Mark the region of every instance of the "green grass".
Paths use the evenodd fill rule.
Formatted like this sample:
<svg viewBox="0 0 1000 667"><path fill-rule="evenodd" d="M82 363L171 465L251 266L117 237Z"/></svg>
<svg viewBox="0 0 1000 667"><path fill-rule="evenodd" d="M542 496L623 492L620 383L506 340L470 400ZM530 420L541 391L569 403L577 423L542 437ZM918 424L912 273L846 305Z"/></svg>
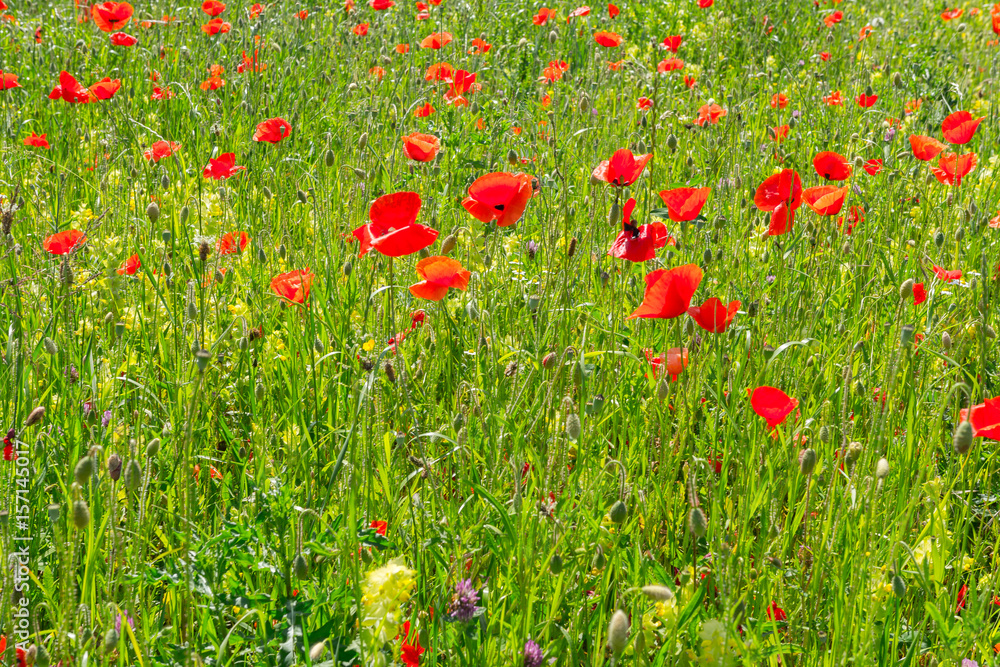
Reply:
<svg viewBox="0 0 1000 667"><path fill-rule="evenodd" d="M988 4L944 22L939 5L871 0L839 4L623 2L614 21L602 4L567 23L568 4L542 27L531 24L540 5L445 0L422 22L409 1L382 12L359 6L275 4L254 19L235 1L222 15L232 32L209 38L199 6L138 5L125 31L140 42L122 49L65 5L12 2L1 25L0 70L17 74L22 87L3 91L0 189L11 226L0 259L0 413L30 461L25 479L14 462L0 461L0 558L29 547L30 639L40 664L364 665L402 663L394 623L384 644L361 632L367 576L396 558L414 572L388 588L404 592L398 616L419 633L423 665L519 666L529 638L557 665L609 665L608 622L619 607L632 618L621 665L746 664L994 664L1000 629L998 562L1000 469L995 440L977 438L966 456L952 447L960 409L1000 394L994 308L1000 231L987 225L997 212L997 53ZM452 256L473 273L468 289L431 304L410 295L418 257L362 256L352 235L377 196L411 189L424 199L418 221L439 231L431 256L453 235ZM796 169L806 188L822 184L811 160L819 150L837 151L855 165L845 206L865 210L851 234L802 205L789 235L767 237L769 216L754 206L754 191L777 168ZM642 300L646 273L690 263L705 271L693 305L713 296L743 303L728 332L710 335L685 315L674 320L626 320ZM979 164L956 188L940 184L910 152L909 134L941 137L942 119L960 109L985 118L969 145ZM460 205L472 181L488 172L524 170L538 178L539 191L515 227L482 224ZM661 218L676 241L643 267L606 256L621 225L609 222L613 206L632 196L639 224ZM622 192L590 179L596 165L622 147L654 155L645 174ZM113 99L79 106L47 98L63 69L85 86L109 75L123 84ZM442 60L478 76L467 107L450 107L424 71ZM746 391L766 384L797 398L799 407L773 434L752 409ZM679 224L667 219L657 192L682 185L713 188L699 219ZM274 275L306 267L316 274L306 306L283 303L268 287ZM15 663L14 569L0 571L0 633L9 639L1 664ZM432 164L409 163L399 137L417 131L439 136L443 150ZM658 381L645 356L688 347L690 363L674 382ZM483 610L470 621L450 621L455 585L470 578ZM64 258L43 251L45 237L72 228L87 232L87 243ZM247 170L223 182L201 177L210 157L232 151ZM291 123L292 136L275 145L251 141L257 124L274 116ZM653 45L676 33L685 68L658 76L655 65L672 54ZM250 235L242 255L221 256L213 240L236 230ZM141 155L157 139L181 143L173 156L151 165ZM716 125L696 126L698 109L713 100L728 111ZM929 298L917 307L899 293L907 278L925 284ZM419 40L440 29L455 36L441 51L419 48ZM567 76L551 85L538 80L553 59L569 63ZM671 587L675 599L657 604L638 589L655 583ZM597 47L591 34L604 28L624 37L617 49ZM237 73L242 53L256 49L265 71ZM225 67L223 88L201 91L213 63ZM806 447L818 454L813 474L801 475L797 456ZM936 280L932 265L964 271L959 285ZM134 277L114 272L134 252L143 264ZM30 132L47 133L50 151L22 145ZM856 158L885 160L876 177L857 167ZM90 455L95 472L74 482L78 460ZM853 102L869 86L880 99L867 110ZM689 525L696 504L707 519L703 536ZM154 84L177 93L170 101L150 100ZM468 54L476 36L493 45L486 55ZM17 520L18 489L26 492L27 520ZM618 524L607 515L619 499L628 511ZM791 100L783 111L768 104L779 91ZM845 18L831 29L822 20L836 8ZM438 111L423 119L412 113L427 101ZM121 478L108 474L112 455L121 458ZM40 423L24 427L37 406L46 408ZM144 30L138 20L179 19ZM199 258L199 237L210 237L208 257ZM780 145L768 132L792 124ZM821 101L839 89L843 107Z"/></svg>

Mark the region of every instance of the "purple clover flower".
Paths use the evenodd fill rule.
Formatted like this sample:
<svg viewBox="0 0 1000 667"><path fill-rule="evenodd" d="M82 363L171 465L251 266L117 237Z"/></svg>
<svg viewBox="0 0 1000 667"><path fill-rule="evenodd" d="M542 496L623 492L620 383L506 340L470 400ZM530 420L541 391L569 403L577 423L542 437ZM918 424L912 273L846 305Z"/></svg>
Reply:
<svg viewBox="0 0 1000 667"><path fill-rule="evenodd" d="M543 654L539 645L534 641L529 639L525 644L523 652L523 667L541 667L543 660Z"/></svg>
<svg viewBox="0 0 1000 667"><path fill-rule="evenodd" d="M479 600L479 596L470 579L465 579L459 581L456 585L455 590L450 607L449 615L453 620L464 622L471 620L476 614L479 608L477 604Z"/></svg>

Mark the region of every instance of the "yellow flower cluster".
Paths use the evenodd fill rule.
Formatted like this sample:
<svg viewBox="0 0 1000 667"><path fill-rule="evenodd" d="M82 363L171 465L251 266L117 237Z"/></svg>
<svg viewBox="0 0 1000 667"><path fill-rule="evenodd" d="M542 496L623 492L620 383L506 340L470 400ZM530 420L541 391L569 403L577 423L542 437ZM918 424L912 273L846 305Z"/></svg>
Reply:
<svg viewBox="0 0 1000 667"><path fill-rule="evenodd" d="M378 650L385 643L397 635L402 619L401 606L409 600L416 583L414 577L415 571L407 567L402 558L398 558L371 572L368 576L362 601L363 605L362 636L364 642L371 650Z"/></svg>

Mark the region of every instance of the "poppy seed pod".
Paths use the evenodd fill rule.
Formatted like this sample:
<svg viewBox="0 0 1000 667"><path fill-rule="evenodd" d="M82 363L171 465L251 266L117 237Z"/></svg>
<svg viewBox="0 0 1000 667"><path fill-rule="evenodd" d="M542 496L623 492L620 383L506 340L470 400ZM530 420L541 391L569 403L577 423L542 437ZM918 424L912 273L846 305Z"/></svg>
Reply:
<svg viewBox="0 0 1000 667"><path fill-rule="evenodd" d="M901 284L899 292L901 300L905 302L912 298L914 285L914 281L912 279L908 279Z"/></svg>
<svg viewBox="0 0 1000 667"><path fill-rule="evenodd" d="M558 553L554 553L550 560L549 565L550 572L555 575L561 574L563 567L563 562L561 557Z"/></svg>
<svg viewBox="0 0 1000 667"><path fill-rule="evenodd" d="M160 446L160 438L154 438L147 444L145 452L147 457L151 458L155 457L158 453Z"/></svg>
<svg viewBox="0 0 1000 667"><path fill-rule="evenodd" d="M801 451L798 458L799 463L799 467L801 474L807 476L811 475L815 467L817 460L817 455L814 449L808 448Z"/></svg>
<svg viewBox="0 0 1000 667"><path fill-rule="evenodd" d="M297 192L297 197L300 203L304 204L308 204L308 198L306 193L300 189Z"/></svg>
<svg viewBox="0 0 1000 667"><path fill-rule="evenodd" d="M121 457L117 454L113 454L109 457L107 466L109 477L114 481L118 481L121 475L123 464Z"/></svg>
<svg viewBox="0 0 1000 667"><path fill-rule="evenodd" d="M953 446L956 452L960 455L965 455L970 449L972 445L974 437L974 431L970 422L963 420L955 431L953 438Z"/></svg>
<svg viewBox="0 0 1000 667"><path fill-rule="evenodd" d="M328 168L333 167L336 161L336 157L334 151L327 149L325 156L325 163Z"/></svg>
<svg viewBox="0 0 1000 667"><path fill-rule="evenodd" d="M907 589L906 583L898 574L894 574L892 580L892 589L893 593L896 597L901 599L905 596Z"/></svg>
<svg viewBox="0 0 1000 667"><path fill-rule="evenodd" d="M699 507L695 507L690 510L688 517L688 523L689 531L698 539L704 537L707 532L708 523L705 515Z"/></svg>
<svg viewBox="0 0 1000 667"><path fill-rule="evenodd" d="M117 646L120 639L120 633L113 627L108 629L104 637L104 648L106 652L112 652Z"/></svg>
<svg viewBox="0 0 1000 667"><path fill-rule="evenodd" d="M55 342L49 337L45 337L43 340L43 347L46 353L55 356L58 352L58 348Z"/></svg>
<svg viewBox="0 0 1000 667"><path fill-rule="evenodd" d="M820 428L819 437L820 441L826 444L830 442L831 438L831 434L830 430L828 426L825 425Z"/></svg>
<svg viewBox="0 0 1000 667"><path fill-rule="evenodd" d="M90 522L90 514L88 505L85 500L79 499L73 503L73 522L77 529L81 530L87 527Z"/></svg>
<svg viewBox="0 0 1000 667"><path fill-rule="evenodd" d="M602 570L606 564L606 558L602 547L598 544L595 549L594 555L591 562L592 569Z"/></svg>
<svg viewBox="0 0 1000 667"><path fill-rule="evenodd" d="M882 458L877 462L876 469L876 478L881 480L887 477L890 471L890 467L889 463L886 458Z"/></svg>
<svg viewBox="0 0 1000 667"><path fill-rule="evenodd" d="M938 230L934 236L934 243L937 248L941 249L945 241L945 237L942 231Z"/></svg>
<svg viewBox="0 0 1000 667"><path fill-rule="evenodd" d="M85 486L94 472L94 459L89 456L83 456L78 462L74 470L74 477L78 485Z"/></svg>
<svg viewBox="0 0 1000 667"><path fill-rule="evenodd" d="M662 585L648 585L641 588L642 593L654 601L662 602L671 600L675 597L671 589Z"/></svg>
<svg viewBox="0 0 1000 667"><path fill-rule="evenodd" d="M146 214L151 223L155 223L158 219L160 214L160 209L156 202L150 202L146 209Z"/></svg>
<svg viewBox="0 0 1000 667"><path fill-rule="evenodd" d="M582 428L581 422L579 416L573 412L566 416L565 431L570 440L574 442L578 442L581 434Z"/></svg>
<svg viewBox="0 0 1000 667"><path fill-rule="evenodd" d="M661 378L657 383L657 397L661 402L666 400L669 395L669 386L665 378Z"/></svg>
<svg viewBox="0 0 1000 667"><path fill-rule="evenodd" d="M441 248L441 253L444 255L449 255L455 248L457 244L457 237L453 234L452 234L444 238Z"/></svg>
<svg viewBox="0 0 1000 667"><path fill-rule="evenodd" d="M856 441L849 444L846 455L846 460L848 464L853 465L861 455L863 450L861 443Z"/></svg>
<svg viewBox="0 0 1000 667"><path fill-rule="evenodd" d="M558 39L558 33L554 30L549 33L548 38L550 44L555 44Z"/></svg>
<svg viewBox="0 0 1000 667"><path fill-rule="evenodd" d="M674 134L669 134L666 141L668 148L672 151L676 151L678 144L678 139Z"/></svg>
<svg viewBox="0 0 1000 667"><path fill-rule="evenodd" d="M614 612L610 621L608 629L608 646L616 658L621 655L628 642L630 626L628 616L620 609Z"/></svg>
<svg viewBox="0 0 1000 667"><path fill-rule="evenodd" d="M45 412L45 407L40 406L33 409L29 414L25 422L25 428L29 427L40 422L44 418Z"/></svg>

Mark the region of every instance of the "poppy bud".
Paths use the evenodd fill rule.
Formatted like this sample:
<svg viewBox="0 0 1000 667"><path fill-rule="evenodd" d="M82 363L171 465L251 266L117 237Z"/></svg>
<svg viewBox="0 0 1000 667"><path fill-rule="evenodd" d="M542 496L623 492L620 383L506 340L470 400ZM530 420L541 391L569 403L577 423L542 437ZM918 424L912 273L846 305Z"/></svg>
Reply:
<svg viewBox="0 0 1000 667"><path fill-rule="evenodd" d="M690 510L688 517L688 523L689 531L698 539L704 537L707 532L707 519L700 507L695 507Z"/></svg>
<svg viewBox="0 0 1000 667"><path fill-rule="evenodd" d="M366 172L362 169L358 168L353 168L353 171L357 177L361 180L365 180L367 176Z"/></svg>
<svg viewBox="0 0 1000 667"><path fill-rule="evenodd" d="M204 372L211 358L211 353L207 350L202 349L195 353L195 358L199 372Z"/></svg>
<svg viewBox="0 0 1000 667"><path fill-rule="evenodd" d="M44 645L42 644L33 644L29 649L28 653L35 652L34 659L34 667L49 667L50 663L50 657ZM32 665L32 661L27 661L27 665Z"/></svg>
<svg viewBox="0 0 1000 667"><path fill-rule="evenodd" d="M953 438L953 446L956 452L960 455L964 455L968 452L972 445L974 437L974 432L971 423L963 420L955 431Z"/></svg>
<svg viewBox="0 0 1000 667"><path fill-rule="evenodd" d="M582 428L580 419L578 415L574 413L570 413L566 418L565 429L567 436L574 442L578 442L580 437Z"/></svg>
<svg viewBox="0 0 1000 667"><path fill-rule="evenodd" d="M43 340L43 347L46 353L55 356L58 352L58 348L55 342L49 337L45 337Z"/></svg>
<svg viewBox="0 0 1000 667"><path fill-rule="evenodd" d="M296 577L301 580L305 580L309 578L309 566L304 556L300 552L295 558L293 562L293 567Z"/></svg>
<svg viewBox="0 0 1000 667"><path fill-rule="evenodd" d="M908 279L901 284L899 292L901 300L905 302L912 298L914 283L913 279Z"/></svg>
<svg viewBox="0 0 1000 667"><path fill-rule="evenodd" d="M825 425L820 428L819 435L819 440L825 444L829 443L831 439L831 435L830 430L828 426Z"/></svg>
<svg viewBox="0 0 1000 667"><path fill-rule="evenodd" d="M543 357L542 361L542 365L544 369L551 370L555 365L557 360L557 356L555 352L551 352Z"/></svg>
<svg viewBox="0 0 1000 667"><path fill-rule="evenodd" d="M170 180L168 174L162 174L160 182L162 189L167 190L170 186Z"/></svg>
<svg viewBox="0 0 1000 667"><path fill-rule="evenodd" d="M906 583L898 574L894 574L892 580L892 589L893 593L896 597L901 599L905 596L907 589Z"/></svg>
<svg viewBox="0 0 1000 667"><path fill-rule="evenodd" d="M197 318L198 313L197 308L193 302L189 302L187 305L187 315L188 319L193 320Z"/></svg>
<svg viewBox="0 0 1000 667"><path fill-rule="evenodd" d="M939 250L943 245L945 241L945 237L942 231L938 230L934 236L934 243Z"/></svg>
<svg viewBox="0 0 1000 667"><path fill-rule="evenodd" d="M548 39L551 44L555 44L558 39L558 33L554 30L549 33L548 38Z"/></svg>
<svg viewBox="0 0 1000 667"><path fill-rule="evenodd" d="M678 138L674 134L670 134L667 138L667 144L668 148L672 151L676 151L678 144Z"/></svg>
<svg viewBox="0 0 1000 667"><path fill-rule="evenodd" d="M692 156L688 155L686 162L687 167L690 168L694 166L694 161Z"/></svg>
<svg viewBox="0 0 1000 667"><path fill-rule="evenodd" d="M886 458L882 458L877 462L876 469L876 478L881 480L888 476L890 470L890 466Z"/></svg>
<svg viewBox="0 0 1000 667"><path fill-rule="evenodd" d="M550 560L549 567L551 573L557 575L562 572L563 566L563 562L561 557L558 553L554 553Z"/></svg>
<svg viewBox="0 0 1000 667"><path fill-rule="evenodd" d="M795 129L795 128L797 124L798 120L796 116L792 116L789 120L788 123L789 129Z"/></svg>
<svg viewBox="0 0 1000 667"><path fill-rule="evenodd" d="M613 523L620 524L624 522L627 517L628 513L626 505L620 500L617 500L611 507L609 511L609 517Z"/></svg>
<svg viewBox="0 0 1000 667"><path fill-rule="evenodd" d="M391 361L387 360L384 365L384 371L387 377L390 382L395 383L396 381L396 375L393 367Z"/></svg>
<svg viewBox="0 0 1000 667"><path fill-rule="evenodd" d="M947 331L942 334L942 346L946 352L952 348L952 340L950 335Z"/></svg>
<svg viewBox="0 0 1000 667"><path fill-rule="evenodd" d="M325 163L328 168L334 166L336 158L334 151L327 149L325 156Z"/></svg>
<svg viewBox="0 0 1000 667"><path fill-rule="evenodd" d="M846 457L845 456L847 463L853 465L861 455L863 450L861 443L856 441L850 443L847 450Z"/></svg>
<svg viewBox="0 0 1000 667"><path fill-rule="evenodd" d="M29 427L41 421L45 414L45 407L40 406L33 409L29 414L25 422L25 428Z"/></svg>
<svg viewBox="0 0 1000 667"><path fill-rule="evenodd" d="M610 280L610 274L606 271L602 270L599 277L602 287L602 288L606 288Z"/></svg>
<svg viewBox="0 0 1000 667"><path fill-rule="evenodd" d="M865 95L870 97L874 95L874 91L870 85L867 85L865 91Z"/></svg>
<svg viewBox="0 0 1000 667"><path fill-rule="evenodd" d="M913 325L907 324L902 327L900 331L900 342L902 346L906 346L912 344L914 337L914 329Z"/></svg>
<svg viewBox="0 0 1000 667"><path fill-rule="evenodd" d="M219 270L217 268L214 274L214 279L217 284L222 284L225 279L225 275Z"/></svg>
<svg viewBox="0 0 1000 667"><path fill-rule="evenodd" d="M666 586L660 585L648 585L641 588L642 593L654 601L662 602L671 600L675 597L671 589Z"/></svg>
<svg viewBox="0 0 1000 667"><path fill-rule="evenodd" d="M249 350L249 341L247 337L243 336L237 340L237 346L239 350L244 351Z"/></svg>
<svg viewBox="0 0 1000 667"><path fill-rule="evenodd" d="M798 458L799 463L800 473L806 476L811 475L815 467L817 460L817 456L815 450L808 448L801 451Z"/></svg>
<svg viewBox="0 0 1000 667"><path fill-rule="evenodd" d="M713 257L713 253L710 249L706 249L703 253L703 264L707 265L710 263Z"/></svg>
<svg viewBox="0 0 1000 667"><path fill-rule="evenodd" d="M320 355L323 355L325 351L325 346L323 342L322 342L318 336L314 340L313 347L316 353Z"/></svg>
<svg viewBox="0 0 1000 667"><path fill-rule="evenodd" d="M180 222L182 225L186 223L190 215L190 207L186 205L181 208L180 215ZM170 232L165 230L163 233L164 241L167 244L170 240L168 233Z"/></svg>
<svg viewBox="0 0 1000 667"><path fill-rule="evenodd" d="M630 626L627 614L620 609L615 611L610 621L608 629L608 646L616 659L621 654L628 643Z"/></svg>
<svg viewBox="0 0 1000 667"><path fill-rule="evenodd" d="M117 646L120 639L120 633L113 627L107 631L104 637L104 648L106 652L112 652Z"/></svg>
<svg viewBox="0 0 1000 667"><path fill-rule="evenodd" d="M443 255L447 255L451 253L455 248L457 244L457 238L453 233L443 240L441 248L441 252Z"/></svg>
<svg viewBox="0 0 1000 667"><path fill-rule="evenodd" d="M983 334L988 338L992 340L996 338L996 333L994 329L989 325L984 323L985 324L981 324Z"/></svg>
<svg viewBox="0 0 1000 667"><path fill-rule="evenodd" d="M109 477L114 481L118 481L121 475L123 463L121 457L117 454L113 454L109 457L107 466Z"/></svg>
<svg viewBox="0 0 1000 667"><path fill-rule="evenodd" d="M151 458L155 457L158 453L160 445L160 438L153 438L147 445L145 452L147 457Z"/></svg>
<svg viewBox="0 0 1000 667"><path fill-rule="evenodd" d="M519 158L517 154L513 149L509 149L506 156L508 163L512 165L516 165L519 164Z"/></svg>
<svg viewBox="0 0 1000 667"><path fill-rule="evenodd" d="M614 227L615 227L621 223L622 216L621 209L618 202L613 202L609 212L609 224Z"/></svg>
<svg viewBox="0 0 1000 667"><path fill-rule="evenodd" d="M265 389L262 383L256 383L254 393L255 397L258 402L262 401L265 397Z"/></svg>
<svg viewBox="0 0 1000 667"><path fill-rule="evenodd" d="M964 228L960 227L956 229L955 234L955 239L960 242L963 240L964 236Z"/></svg>
<svg viewBox="0 0 1000 667"><path fill-rule="evenodd" d="M669 395L669 386L665 378L661 378L657 384L657 397L661 402L666 400Z"/></svg>
<svg viewBox="0 0 1000 667"><path fill-rule="evenodd" d="M94 467L94 459L89 456L83 456L78 462L74 471L74 476L77 484L81 486L85 486L89 480L93 473Z"/></svg>
<svg viewBox="0 0 1000 667"><path fill-rule="evenodd" d="M359 151L364 151L367 145L368 138L368 134L369 133L365 132L359 137L357 146Z"/></svg>
<svg viewBox="0 0 1000 667"><path fill-rule="evenodd" d="M267 256L263 248L258 248L258 254L257 258L259 262L264 263L268 262L267 261Z"/></svg>
<svg viewBox="0 0 1000 667"><path fill-rule="evenodd" d="M580 97L579 104L579 109L580 113L585 114L590 112L591 108L589 97L585 93Z"/></svg>
<svg viewBox="0 0 1000 667"><path fill-rule="evenodd" d="M319 662L325 653L326 649L325 640L316 643L310 648L309 653L310 660L314 663Z"/></svg>
<svg viewBox="0 0 1000 667"><path fill-rule="evenodd" d="M422 259L426 259L426 258L430 257L430 255L429 251L425 248L421 248L418 252L418 256Z"/></svg>
<svg viewBox="0 0 1000 667"><path fill-rule="evenodd" d="M603 548L597 544L594 555L591 562L591 568L599 570L604 568L606 564L606 558L604 554Z"/></svg>
<svg viewBox="0 0 1000 667"><path fill-rule="evenodd" d="M894 87L901 88L903 85L903 81L900 73L898 71L893 73L892 79Z"/></svg>
<svg viewBox="0 0 1000 667"><path fill-rule="evenodd" d="M142 471L138 462L134 458L128 462L125 468L124 475L124 482L127 489L134 491L139 487L142 475Z"/></svg>
<svg viewBox="0 0 1000 667"><path fill-rule="evenodd" d="M90 514L88 504L82 499L77 499L73 505L73 522L77 529L83 530L90 522Z"/></svg>
<svg viewBox="0 0 1000 667"><path fill-rule="evenodd" d="M747 313L749 317L755 317L758 311L758 303L755 301L749 304L747 308Z"/></svg>

